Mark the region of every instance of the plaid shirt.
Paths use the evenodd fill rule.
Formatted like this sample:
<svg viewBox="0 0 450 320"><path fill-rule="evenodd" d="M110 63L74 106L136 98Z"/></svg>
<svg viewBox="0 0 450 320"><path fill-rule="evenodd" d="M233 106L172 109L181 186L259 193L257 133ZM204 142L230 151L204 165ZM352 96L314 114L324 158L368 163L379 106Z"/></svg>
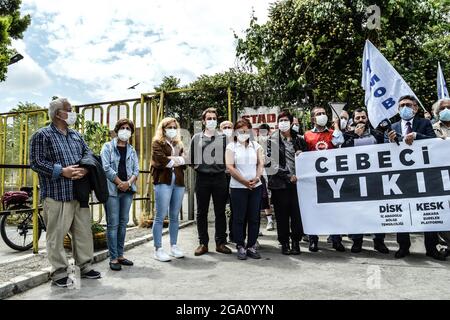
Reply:
<svg viewBox="0 0 450 320"><path fill-rule="evenodd" d="M73 181L61 176L63 168L74 165L77 165L82 158L89 150L85 142L79 133L73 130L69 129L67 135L63 133L52 124L49 126L41 129L32 136L30 144L30 162L32 170L38 173L39 177L41 199L50 198L56 201L67 202L74 200Z"/></svg>

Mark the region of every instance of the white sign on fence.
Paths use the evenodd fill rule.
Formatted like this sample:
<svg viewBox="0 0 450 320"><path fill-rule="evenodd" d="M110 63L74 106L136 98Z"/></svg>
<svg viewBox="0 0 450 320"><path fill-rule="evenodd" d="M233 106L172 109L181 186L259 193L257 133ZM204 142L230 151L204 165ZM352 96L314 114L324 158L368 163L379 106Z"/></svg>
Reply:
<svg viewBox="0 0 450 320"><path fill-rule="evenodd" d="M362 234L437 231L450 231L450 140L430 139L413 142L413 146L388 144L303 153L295 160L298 179L298 193L303 225L306 234L326 235L331 234Z"/></svg>

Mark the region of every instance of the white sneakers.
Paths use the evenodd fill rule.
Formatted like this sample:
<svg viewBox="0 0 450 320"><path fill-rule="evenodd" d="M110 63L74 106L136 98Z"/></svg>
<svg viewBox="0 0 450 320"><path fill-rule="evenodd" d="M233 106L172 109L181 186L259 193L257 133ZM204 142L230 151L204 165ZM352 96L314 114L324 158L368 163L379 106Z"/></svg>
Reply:
<svg viewBox="0 0 450 320"><path fill-rule="evenodd" d="M269 231L273 231L275 230L274 226L274 222L273 221L269 221L267 225L267 226L266 230Z"/></svg>
<svg viewBox="0 0 450 320"><path fill-rule="evenodd" d="M169 255L165 252L163 248L159 248L159 249L155 251L154 258L159 261L162 262L167 262L171 261L171 257L178 259L184 258L184 255L182 251L175 245L171 247L170 255Z"/></svg>
<svg viewBox="0 0 450 320"><path fill-rule="evenodd" d="M175 245L171 247L171 250L170 255L175 258L178 259L184 258L184 255L182 251Z"/></svg>
<svg viewBox="0 0 450 320"><path fill-rule="evenodd" d="M156 252L155 250L154 258L159 261L162 262L167 262L171 261L171 259L169 255L165 252L163 248L159 248Z"/></svg>

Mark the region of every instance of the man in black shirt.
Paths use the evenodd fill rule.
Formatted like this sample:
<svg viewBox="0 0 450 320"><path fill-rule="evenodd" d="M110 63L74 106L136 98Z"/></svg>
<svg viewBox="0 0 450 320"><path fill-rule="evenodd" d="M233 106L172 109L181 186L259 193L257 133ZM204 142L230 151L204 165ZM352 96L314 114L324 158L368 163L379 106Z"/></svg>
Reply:
<svg viewBox="0 0 450 320"><path fill-rule="evenodd" d="M210 200L212 195L214 205L215 217L215 231L216 251L225 254L231 254L232 252L226 245L227 241L225 208L228 196L228 186L225 172L226 168L225 164L226 136L217 132L217 111L212 108L203 111L202 120L206 130L196 135L192 138L190 150L191 163L194 167L197 173L196 186L197 210L197 225L200 245L195 252L195 256L201 256L208 252L209 237L208 232L208 216Z"/></svg>

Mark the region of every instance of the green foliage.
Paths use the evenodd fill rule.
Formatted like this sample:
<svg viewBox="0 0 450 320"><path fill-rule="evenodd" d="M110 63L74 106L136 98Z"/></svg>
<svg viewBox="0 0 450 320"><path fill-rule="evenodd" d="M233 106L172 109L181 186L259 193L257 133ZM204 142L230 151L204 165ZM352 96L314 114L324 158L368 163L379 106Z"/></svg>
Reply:
<svg viewBox="0 0 450 320"><path fill-rule="evenodd" d="M7 67L12 56L16 53L14 49L9 48L12 39L21 39L24 32L30 24L31 20L30 16L28 15L21 17L20 12L21 0L1 0L0 3L0 82L6 80Z"/></svg>
<svg viewBox="0 0 450 320"><path fill-rule="evenodd" d="M199 90L197 91L180 93L172 93L165 96L166 115L178 119L182 127L192 130L194 121L200 120L203 110L212 107L217 109L219 114L219 122L228 119L228 86L232 91L232 104L236 114L245 107L262 106L262 105L288 107L297 106L299 102L297 97L293 103L286 100L282 94L270 85L266 77L252 72L248 72L236 69L230 69L229 71L212 75L202 75L193 82L185 86L180 86L180 80L174 77L165 77L160 85L155 88L156 92L162 90L166 91L185 88L194 88Z"/></svg>
<svg viewBox="0 0 450 320"><path fill-rule="evenodd" d="M102 233L106 231L104 227L98 223L96 222L92 222L92 224L91 229L93 234Z"/></svg>
<svg viewBox="0 0 450 320"><path fill-rule="evenodd" d="M436 98L436 71L438 60L443 63L446 75L450 72L450 63L444 63L450 60L450 25L449 21L450 3L444 0L404 0L398 1L384 0L375 2L381 9L382 20L381 30L369 30L363 26L367 23L366 8L374 3L368 0L344 0L330 1L308 0L286 0L277 2L271 5L268 23L260 25L253 17L243 39L237 37L237 55L245 65L255 67L262 76L269 78L271 86L283 93L284 98L291 101L305 94L305 88L311 87L312 91L308 93L316 104L325 104L331 101L347 101L353 108L363 105L363 91L360 86L362 56L366 38L370 39L402 75L422 101L429 107Z"/></svg>
<svg viewBox="0 0 450 320"><path fill-rule="evenodd" d="M110 132L108 126L100 124L100 123L92 121L85 121L85 129L83 137L85 141L94 154L99 155L104 144L110 140Z"/></svg>

